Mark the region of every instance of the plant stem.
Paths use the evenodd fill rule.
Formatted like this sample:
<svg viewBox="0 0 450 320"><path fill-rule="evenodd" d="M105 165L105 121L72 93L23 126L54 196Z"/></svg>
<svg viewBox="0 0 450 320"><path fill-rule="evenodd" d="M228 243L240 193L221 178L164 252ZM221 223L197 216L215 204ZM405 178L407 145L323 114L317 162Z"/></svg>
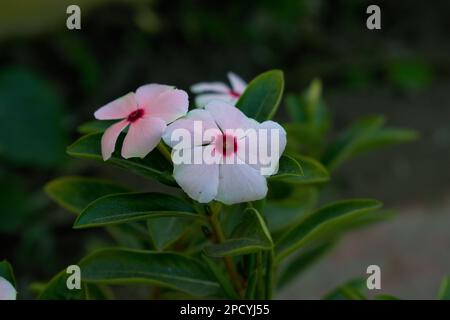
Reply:
<svg viewBox="0 0 450 320"><path fill-rule="evenodd" d="M211 213L209 217L211 226L214 234L215 240L219 244L225 242L225 237L218 218L221 209L221 205L216 203L215 205L210 205ZM236 270L232 260L230 256L224 256L223 259L226 268L229 275L234 288L241 298L243 295L243 289L241 284L241 280Z"/></svg>
<svg viewBox="0 0 450 320"><path fill-rule="evenodd" d="M272 250L267 253L266 269L265 282L265 299L268 300L272 300L273 283L273 279L274 267L273 262L274 258L273 255L274 255Z"/></svg>
<svg viewBox="0 0 450 320"><path fill-rule="evenodd" d="M158 145L157 147L161 154L170 162L172 162L171 156L171 152L170 152L165 144L161 141Z"/></svg>

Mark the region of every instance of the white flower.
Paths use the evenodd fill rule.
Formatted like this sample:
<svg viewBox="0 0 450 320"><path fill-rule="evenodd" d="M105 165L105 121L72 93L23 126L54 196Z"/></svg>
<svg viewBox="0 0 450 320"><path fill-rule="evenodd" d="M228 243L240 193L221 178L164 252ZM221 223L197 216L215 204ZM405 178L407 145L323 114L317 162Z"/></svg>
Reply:
<svg viewBox="0 0 450 320"><path fill-rule="evenodd" d="M247 85L245 81L240 78L239 76L232 72L228 72L227 75L231 85L231 87L226 84L222 82L210 82L200 83L196 84L191 87L191 91L196 94L198 94L195 101L197 107L203 107L211 101L214 100L221 100L229 103L235 105L238 100L245 90Z"/></svg>
<svg viewBox="0 0 450 320"><path fill-rule="evenodd" d="M0 300L16 300L16 296L17 294L15 289L11 283L4 278L2 277L0 277Z"/></svg>
<svg viewBox="0 0 450 320"><path fill-rule="evenodd" d="M172 157L174 164L174 178L184 191L192 198L204 204L215 199L227 205L262 199L267 195L267 185L266 176L274 174L278 169L278 161L286 146L286 133L280 125L272 121L258 122L245 116L239 109L223 101L216 100L207 104L204 109L195 109L189 112L185 118L179 119L167 127L166 131L163 136L165 143L172 147ZM251 148L254 142L248 132L261 132L274 131L278 140L274 142L265 140L267 145L264 149L268 149L270 154L266 156L261 156L260 145L257 150ZM182 163L174 160L175 153L179 152L179 148L192 155L199 154L208 155L220 161L209 161ZM188 131L192 139L187 143L182 142L178 133L183 131ZM275 163L268 168L263 169L270 157ZM199 130L203 131L200 139L195 138ZM257 158L257 162L251 161L252 156ZM240 130L247 133L234 134ZM200 130L198 123L202 124Z"/></svg>

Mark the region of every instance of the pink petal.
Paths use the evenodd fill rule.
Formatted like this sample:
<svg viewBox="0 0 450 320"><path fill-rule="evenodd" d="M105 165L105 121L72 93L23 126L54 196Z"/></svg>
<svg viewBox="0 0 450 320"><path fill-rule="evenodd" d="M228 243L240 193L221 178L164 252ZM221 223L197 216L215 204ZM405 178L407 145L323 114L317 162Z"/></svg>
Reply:
<svg viewBox="0 0 450 320"><path fill-rule="evenodd" d="M246 117L245 114L235 107L225 102L216 100L212 101L205 106L205 111L206 109L210 113L217 124L222 131L229 129L240 129L245 130L254 127L254 121Z"/></svg>
<svg viewBox="0 0 450 320"><path fill-rule="evenodd" d="M173 148L174 146L178 144L180 139L175 132L175 135L173 135L174 131L180 129L184 129L188 131L190 135L191 142L190 147L197 145L208 144L212 140L207 140L203 133L207 130L215 130L219 134L219 130L210 113L202 109L194 109L187 114L185 118L179 119L174 122L168 126L163 135L163 139L166 144ZM199 122L201 122L201 132L194 132L194 123L196 120L198 126ZM195 135L200 136L195 142L194 139Z"/></svg>
<svg viewBox="0 0 450 320"><path fill-rule="evenodd" d="M95 118L101 120L108 120L123 119L127 117L130 113L137 109L137 104L134 93L129 93L113 101L98 109L94 114Z"/></svg>
<svg viewBox="0 0 450 320"><path fill-rule="evenodd" d="M131 124L122 146L122 157L126 158L137 157L143 158L157 146L166 127L166 125L164 121L158 118L148 117L144 116L144 117Z"/></svg>
<svg viewBox="0 0 450 320"><path fill-rule="evenodd" d="M231 90L230 89L227 85L221 82L211 82L205 83L207 82L202 82L191 86L191 91L194 93L210 92L221 93L227 93Z"/></svg>
<svg viewBox="0 0 450 320"><path fill-rule="evenodd" d="M228 72L228 74L227 74L233 90L234 91L237 93L241 94L244 92L247 85L245 81L233 72Z"/></svg>
<svg viewBox="0 0 450 320"><path fill-rule="evenodd" d="M136 90L136 99L138 103L140 108L146 108L154 102L158 97L158 96L167 91L172 90L175 88L173 86L156 84L148 84L140 87Z"/></svg>
<svg viewBox="0 0 450 320"><path fill-rule="evenodd" d="M174 178L184 191L193 199L201 203L206 203L212 201L215 197L217 193L219 181L219 164L180 164L178 165L174 165ZM199 149L203 147L195 147Z"/></svg>
<svg viewBox="0 0 450 320"><path fill-rule="evenodd" d="M102 137L101 142L102 156L104 161L108 160L111 156L114 151L116 142L119 135L125 127L129 124L127 120L123 120L110 126L104 133Z"/></svg>
<svg viewBox="0 0 450 320"><path fill-rule="evenodd" d="M216 200L228 205L238 203L258 200L264 198L268 192L266 178L260 174L259 170L255 169L248 165L244 164L221 164L219 171L219 186L216 198Z"/></svg>
<svg viewBox="0 0 450 320"><path fill-rule="evenodd" d="M15 289L11 283L2 277L0 277L0 300L16 300L16 296L17 294Z"/></svg>
<svg viewBox="0 0 450 320"><path fill-rule="evenodd" d="M210 101L217 100L224 101L233 105L237 102L238 99L229 94L216 93L214 94L204 94L198 95L195 99L195 103L197 107L203 107L207 105Z"/></svg>
<svg viewBox="0 0 450 320"><path fill-rule="evenodd" d="M167 123L170 123L186 114L188 110L189 102L187 93L185 91L177 89L172 89L165 92L161 94L154 100L148 105L147 109L151 117L155 117L159 118L163 120Z"/></svg>

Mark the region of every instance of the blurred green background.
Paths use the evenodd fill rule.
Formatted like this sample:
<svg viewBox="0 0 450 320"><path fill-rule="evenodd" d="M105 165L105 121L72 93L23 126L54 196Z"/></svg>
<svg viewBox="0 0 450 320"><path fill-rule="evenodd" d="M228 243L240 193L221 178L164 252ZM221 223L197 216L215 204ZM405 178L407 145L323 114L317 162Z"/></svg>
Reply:
<svg viewBox="0 0 450 320"><path fill-rule="evenodd" d="M407 298L433 298L442 275L450 272L450 216L450 171L446 170L450 159L450 43L448 39L450 2L338 0L181 1L141 0L58 0L22 1L2 0L0 7L0 259L8 259L14 266L22 298L32 297L31 283L47 280L63 267L77 260L91 249L111 241L110 237L99 230L72 231L73 216L56 205L44 194L43 185L53 178L63 175L78 175L107 177L149 189L163 188L98 164L69 158L65 153L66 146L78 136L77 126L90 119L98 107L144 83L167 83L188 90L190 85L200 81L225 80L226 71L234 71L247 80L268 69L279 68L285 72L287 93L301 93L316 76L323 80L325 98L335 119L335 132L363 114L384 114L391 124L419 130L422 137L419 141L358 158L340 169L328 191L334 197L377 197L400 213L395 220L348 237L333 254L280 294L282 298L317 298L337 284L350 278L363 275L368 264L380 264L383 272L383 291ZM366 28L366 9L369 4L379 4L382 14L382 30L371 31ZM66 7L76 3L82 8L82 30L66 29ZM281 109L279 120L286 115Z"/></svg>

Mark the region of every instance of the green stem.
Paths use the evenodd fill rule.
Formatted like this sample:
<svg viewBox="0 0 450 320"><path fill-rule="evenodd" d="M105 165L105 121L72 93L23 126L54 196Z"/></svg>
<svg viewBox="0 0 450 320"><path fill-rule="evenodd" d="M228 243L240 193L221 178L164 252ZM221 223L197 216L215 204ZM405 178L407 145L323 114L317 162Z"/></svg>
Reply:
<svg viewBox="0 0 450 320"><path fill-rule="evenodd" d="M165 144L161 141L158 145L157 147L161 154L170 162L172 162L171 155L171 153Z"/></svg>
<svg viewBox="0 0 450 320"><path fill-rule="evenodd" d="M210 221L211 226L214 234L215 240L219 244L224 242L226 240L218 218L220 213L221 207L220 203L216 203L209 206L211 210ZM243 289L241 284L241 280L235 268L234 264L230 256L224 256L223 259L226 269L229 275L234 288L241 298L243 295Z"/></svg>
<svg viewBox="0 0 450 320"><path fill-rule="evenodd" d="M272 299L273 285L274 263L274 254L272 249L271 251L267 252L266 270L265 279L265 298L266 300L270 300Z"/></svg>

